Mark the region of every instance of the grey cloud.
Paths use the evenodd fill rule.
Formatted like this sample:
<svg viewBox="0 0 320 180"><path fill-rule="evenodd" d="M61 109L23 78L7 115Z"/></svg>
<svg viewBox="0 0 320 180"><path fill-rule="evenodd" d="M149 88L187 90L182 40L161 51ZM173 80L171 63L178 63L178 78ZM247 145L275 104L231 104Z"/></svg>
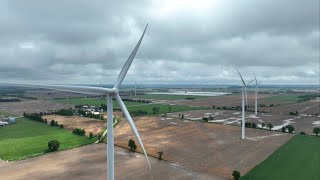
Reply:
<svg viewBox="0 0 320 180"><path fill-rule="evenodd" d="M208 7L203 3L208 1L199 1L199 9L188 1L180 4L178 0L148 1L88 1L84 0L52 1L30 0L31 1L7 0L0 2L0 82L10 78L14 81L31 81L62 83L111 83L115 81L117 75L141 34L146 22L151 23L144 40L125 81L128 83L135 80L144 83L202 82L215 83L238 83L238 77L232 66L236 64L248 80L252 77L252 72L256 73L259 78L269 84L317 84L319 77L319 0L312 0L303 2L299 0L270 1L234 0L228 1L216 0ZM170 12L165 11L169 7Z"/></svg>

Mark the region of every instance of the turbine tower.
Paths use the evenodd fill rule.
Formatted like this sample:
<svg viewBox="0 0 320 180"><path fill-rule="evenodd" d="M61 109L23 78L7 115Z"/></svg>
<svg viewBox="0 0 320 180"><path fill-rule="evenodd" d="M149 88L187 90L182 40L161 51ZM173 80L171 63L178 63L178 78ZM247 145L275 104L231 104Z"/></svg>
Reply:
<svg viewBox="0 0 320 180"><path fill-rule="evenodd" d="M258 88L261 83L262 85L262 82L258 83L257 79L256 78L255 74L253 74L255 79L254 79L256 83L255 86L256 86L255 93L255 114L257 117L257 106L258 92Z"/></svg>
<svg viewBox="0 0 320 180"><path fill-rule="evenodd" d="M247 85L248 85L250 84L246 84L242 77L242 76L237 68L235 66L235 68L237 71L241 79L243 84L242 89L242 132L241 139L245 139L245 113L247 101L246 100L246 93L247 95L246 91Z"/></svg>
<svg viewBox="0 0 320 180"><path fill-rule="evenodd" d="M70 92L94 95L103 96L107 95L107 131L108 132L104 132L103 137L107 133L107 172L108 170L107 176L108 180L114 180L114 141L113 118L113 103L112 99L115 98L118 103L120 108L129 124L143 151L147 162L150 169L151 170L150 162L149 162L147 154L139 134L133 120L128 111L119 94L119 89L126 75L137 52L142 41L148 26L147 24L138 42L125 63L121 71L113 88L112 89L108 88L99 87L77 86L53 85L42 85L20 84L14 84L14 86L33 87L51 89Z"/></svg>

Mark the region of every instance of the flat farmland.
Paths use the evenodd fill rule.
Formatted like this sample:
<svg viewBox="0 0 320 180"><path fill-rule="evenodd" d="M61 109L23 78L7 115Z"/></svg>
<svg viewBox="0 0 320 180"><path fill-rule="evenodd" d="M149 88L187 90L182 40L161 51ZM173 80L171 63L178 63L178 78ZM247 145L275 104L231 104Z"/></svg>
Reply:
<svg viewBox="0 0 320 180"><path fill-rule="evenodd" d="M107 104L107 99L95 98L73 98L69 99L57 99L51 100L51 102L67 104L80 105L86 105L95 106L97 107L101 105L102 104ZM125 101L123 102L127 105L125 106L142 105L146 105L146 103L137 102ZM113 106L115 107L119 107L117 102L114 99L113 101Z"/></svg>
<svg viewBox="0 0 320 180"><path fill-rule="evenodd" d="M67 149L72 147L84 145L92 143L96 140L94 139L89 139L86 137L75 135L69 131L38 122L33 121L25 118L18 118L15 124L5 126L0 128L0 158L4 160L10 160L10 161L27 157L46 153L48 148L48 142L55 139L59 140L61 144L60 149Z"/></svg>
<svg viewBox="0 0 320 180"><path fill-rule="evenodd" d="M102 130L103 131L106 126L107 121L105 120L99 120L91 118L82 117L76 116L69 116L51 115L47 115L42 117L48 120L48 124L52 120L58 121L59 124L63 124L65 129L67 129L71 131L75 129L76 128L81 128L85 130L87 136L91 132L95 135L99 134Z"/></svg>
<svg viewBox="0 0 320 180"><path fill-rule="evenodd" d="M199 122L192 122L187 120L183 120L171 118L157 117L141 117L135 118L137 127L148 153L152 156L157 157L157 151L164 151L163 158L167 161L183 165L197 172L201 172L220 176L229 179L233 170L239 170L242 174L246 173L258 164L264 160L283 144L287 142L292 136L292 135L275 132L252 129L247 130L248 140L240 140L241 128L234 126L229 126L218 124ZM123 121L115 128L115 145L127 148L128 140L132 139L136 140L128 124ZM138 144L138 151L142 151L141 150Z"/></svg>
<svg viewBox="0 0 320 180"><path fill-rule="evenodd" d="M37 157L16 162L0 162L0 179L12 180L23 179L32 179L36 180L51 179L69 179L86 180L90 179L99 180L103 180L107 179L107 167L106 144L93 144L87 146L59 152L51 153L45 156ZM179 179L184 180L221 180L222 178L205 173L196 172L191 169L178 164L158 160L154 158L150 157L149 158L151 164L152 170L150 171L143 155L138 153L134 153L122 148L115 147L115 179L149 180Z"/></svg>
<svg viewBox="0 0 320 180"><path fill-rule="evenodd" d="M304 136L297 135L293 138L287 143L281 147L273 154L243 177L240 179L247 180L253 180L257 179L264 180L284 179L297 180L305 179L312 180L318 180L320 176L320 150L320 137Z"/></svg>
<svg viewBox="0 0 320 180"><path fill-rule="evenodd" d="M175 95L159 94L147 94L145 95L140 95L128 97L129 98L137 99L141 99L158 100L178 100L190 98L193 99L199 99L208 98L208 96L202 96L186 95Z"/></svg>
<svg viewBox="0 0 320 180"><path fill-rule="evenodd" d="M291 124L295 129L295 133L299 133L303 131L308 134L312 134L313 128L320 126L320 118L312 116L305 116L299 115L299 116L279 114L265 113L260 113L256 117L253 112L247 112L246 118L246 122L253 122L257 124L260 129L261 127L261 123L266 123L264 124L270 123L274 126L272 130L276 130L281 131L281 127ZM205 110L191 111L171 113L167 114L168 117L174 118L178 118L180 114L184 114L184 118L188 120L200 120L204 117L212 116L215 119L210 122L212 122L227 125L233 125L240 126L241 118L241 111L225 110L218 110ZM268 128L264 127L266 129Z"/></svg>
<svg viewBox="0 0 320 180"><path fill-rule="evenodd" d="M298 111L301 114L311 115L312 114L320 114L320 102L310 101L306 101L304 102L294 103L271 107L260 107L257 109L264 111L275 114L289 114L290 112L294 112ZM253 110L252 106L250 109Z"/></svg>
<svg viewBox="0 0 320 180"><path fill-rule="evenodd" d="M236 94L232 95L229 95L216 97L212 97L203 99L187 100L169 101L168 103L172 104L183 105L189 105L207 107L211 108L213 105L221 107L225 106L229 107L236 106L241 106L241 94ZM255 98L254 94L248 94L248 103L251 104L254 102L254 98ZM273 96L274 95L266 94L259 94L258 100L259 99L264 99L264 98Z"/></svg>
<svg viewBox="0 0 320 180"><path fill-rule="evenodd" d="M1 102L0 105L0 111L6 112L13 115L17 115L19 116L23 115L24 112L29 113L37 113L41 112L58 110L62 108L67 108L74 107L73 105L69 105L65 104L51 102L40 100L32 100L32 101L12 102Z"/></svg>

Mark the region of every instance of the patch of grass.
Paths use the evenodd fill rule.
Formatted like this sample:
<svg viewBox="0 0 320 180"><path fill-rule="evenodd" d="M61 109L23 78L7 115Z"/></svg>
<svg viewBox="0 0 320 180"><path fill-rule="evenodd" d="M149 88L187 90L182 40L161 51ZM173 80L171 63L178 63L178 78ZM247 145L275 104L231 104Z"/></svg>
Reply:
<svg viewBox="0 0 320 180"><path fill-rule="evenodd" d="M243 180L273 180L278 179L284 180L288 179L293 180L299 180L303 179L314 180L318 180L320 176L320 138L318 137L308 136L296 135L284 145L277 150L270 156L264 161L249 172L240 179Z"/></svg>
<svg viewBox="0 0 320 180"><path fill-rule="evenodd" d="M5 126L0 128L0 158L4 160L8 160L10 161L24 158L29 156L33 156L37 154L41 154L46 153L48 148L47 143L51 140L57 139L61 144L60 149L58 150L68 149L72 147L84 145L92 143L96 140L96 138L90 139L86 137L80 136L75 135L65 129L61 129L56 127L52 127L48 125L23 118L18 118L15 124Z"/></svg>
<svg viewBox="0 0 320 180"><path fill-rule="evenodd" d="M199 107L183 106L177 105L159 104L147 104L149 105L139 106L135 106L127 107L129 112L131 112L141 110L145 111L149 114L153 114L155 112L151 109L154 107L158 107L160 108L158 114L174 112L185 111L196 110L198 110L209 109L204 107ZM169 111L169 107L171 107L171 111Z"/></svg>
<svg viewBox="0 0 320 180"><path fill-rule="evenodd" d="M101 105L102 104L107 104L107 99L93 98L73 98L69 99L55 99L50 101L55 102L67 104L80 105L84 105L86 104L91 106L95 106L97 107ZM147 104L145 103L137 102L125 101L124 102L126 106L138 105ZM113 106L115 107L119 107L117 102L114 99L113 101Z"/></svg>
<svg viewBox="0 0 320 180"><path fill-rule="evenodd" d="M187 99L187 98L194 99L209 98L206 96L196 96L180 95L174 95L158 94L148 94L144 95L137 95L136 98L145 99L149 99L166 100L172 100ZM134 96L131 98L135 98Z"/></svg>
<svg viewBox="0 0 320 180"><path fill-rule="evenodd" d="M265 100L273 101L277 102L284 101L288 103L294 103L299 101L301 99L297 96L299 95L280 95L276 96L272 96L264 98L262 99Z"/></svg>
<svg viewBox="0 0 320 180"><path fill-rule="evenodd" d="M11 115L9 113L0 111L0 116L3 115L5 117L7 117Z"/></svg>

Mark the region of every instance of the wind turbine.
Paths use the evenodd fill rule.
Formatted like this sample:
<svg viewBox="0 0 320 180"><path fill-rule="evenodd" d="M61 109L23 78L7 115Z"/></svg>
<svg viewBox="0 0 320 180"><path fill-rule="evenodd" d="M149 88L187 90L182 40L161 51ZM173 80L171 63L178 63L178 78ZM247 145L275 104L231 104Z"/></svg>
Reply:
<svg viewBox="0 0 320 180"><path fill-rule="evenodd" d="M99 87L77 86L53 85L39 85L21 84L17 84L13 86L35 87L42 88L51 89L70 92L103 96L107 95L107 160L108 180L114 180L114 140L113 119L113 103L112 99L115 98L118 103L120 108L124 114L139 143L141 146L150 169L151 170L150 162L149 162L147 154L139 134L133 120L128 111L119 94L119 89L126 75L137 52L142 41L147 28L148 24L147 24L138 42L125 63L121 71L113 88L112 89L108 88ZM104 137L106 133L105 131Z"/></svg>
<svg viewBox="0 0 320 180"><path fill-rule="evenodd" d="M259 84L256 78L255 74L253 74L255 79L254 79L256 83L255 86L256 86L255 93L255 114L257 117L257 105L258 91L258 86L263 83L261 81Z"/></svg>
<svg viewBox="0 0 320 180"><path fill-rule="evenodd" d="M235 66L235 68L237 71L241 79L243 84L242 89L242 132L241 139L245 139L245 114L247 102L246 98L247 96L246 97L247 92L246 94L246 89L248 84L246 84L242 77L242 76L237 68ZM246 100L246 104L245 102Z"/></svg>

